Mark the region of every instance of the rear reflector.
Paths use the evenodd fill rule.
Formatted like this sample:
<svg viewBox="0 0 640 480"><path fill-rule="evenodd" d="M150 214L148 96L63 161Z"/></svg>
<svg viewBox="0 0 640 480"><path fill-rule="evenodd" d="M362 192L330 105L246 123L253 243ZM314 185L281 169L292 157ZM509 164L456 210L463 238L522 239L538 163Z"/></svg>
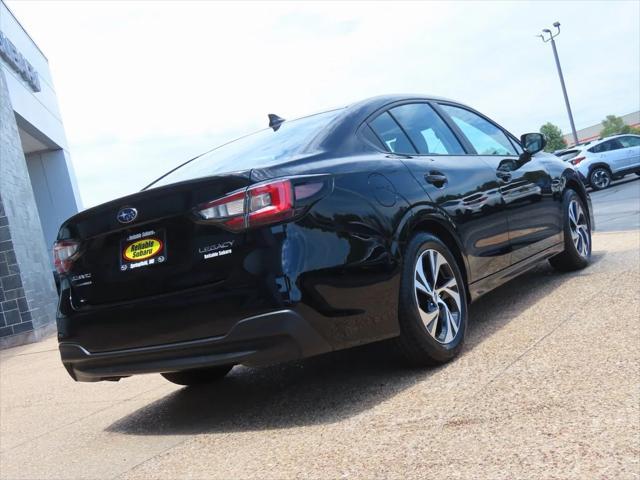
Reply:
<svg viewBox="0 0 640 480"><path fill-rule="evenodd" d="M54 266L57 272L61 274L68 272L71 268L73 262L77 256L78 249L80 244L77 242L67 240L63 241L55 242L53 249Z"/></svg>

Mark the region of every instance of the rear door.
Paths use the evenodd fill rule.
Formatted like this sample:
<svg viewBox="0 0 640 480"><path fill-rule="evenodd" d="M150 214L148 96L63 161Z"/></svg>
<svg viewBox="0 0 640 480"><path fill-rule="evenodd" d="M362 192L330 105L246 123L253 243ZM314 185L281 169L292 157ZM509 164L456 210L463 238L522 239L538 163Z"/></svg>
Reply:
<svg viewBox="0 0 640 480"><path fill-rule="evenodd" d="M500 182L499 188L508 211L509 234L512 250L511 263L517 263L553 245L559 241L562 224L561 204L554 199L552 186L553 180L548 172L543 159L545 154L531 157L524 154L518 143L497 125L485 117L476 112L458 105L442 103L440 106L470 143L475 151L475 158L482 159L490 168L492 173Z"/></svg>
<svg viewBox="0 0 640 480"><path fill-rule="evenodd" d="M497 177L483 161L467 154L464 144L428 102L398 104L370 121L370 126L390 152L408 155L403 161L426 192L425 200L436 204L455 224L468 257L471 282L508 267L509 255L508 226L504 204L501 197Z"/></svg>
<svg viewBox="0 0 640 480"><path fill-rule="evenodd" d="M608 164L612 172L615 173L625 169L625 150L621 142L616 138L614 138L603 142L593 147L589 150L596 155L597 160Z"/></svg>

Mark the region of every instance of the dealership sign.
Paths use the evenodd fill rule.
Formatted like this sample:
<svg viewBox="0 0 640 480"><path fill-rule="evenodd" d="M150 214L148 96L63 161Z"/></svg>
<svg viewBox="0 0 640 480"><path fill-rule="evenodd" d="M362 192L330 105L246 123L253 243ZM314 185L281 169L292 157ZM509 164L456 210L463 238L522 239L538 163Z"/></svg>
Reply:
<svg viewBox="0 0 640 480"><path fill-rule="evenodd" d="M34 68L16 48L10 40L0 31L0 57L4 59L11 68L21 76L29 85L34 92L40 92L41 90L38 74Z"/></svg>

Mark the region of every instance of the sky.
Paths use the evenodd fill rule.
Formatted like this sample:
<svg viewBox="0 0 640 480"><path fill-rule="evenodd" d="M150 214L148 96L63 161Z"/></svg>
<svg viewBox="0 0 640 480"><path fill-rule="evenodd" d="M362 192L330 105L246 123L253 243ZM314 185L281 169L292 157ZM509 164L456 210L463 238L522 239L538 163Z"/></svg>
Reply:
<svg viewBox="0 0 640 480"><path fill-rule="evenodd" d="M333 2L109 1L55 1L9 0L5 1L49 60L84 208L135 192L178 164L221 143L266 126L268 112L290 118L345 105L375 95L390 93L423 93L451 98L473 106L518 136L551 121L568 134L570 128L550 44L535 36L558 20L562 30L556 41L577 129L597 124L608 114L622 115L640 109L640 1L471 2Z"/></svg>

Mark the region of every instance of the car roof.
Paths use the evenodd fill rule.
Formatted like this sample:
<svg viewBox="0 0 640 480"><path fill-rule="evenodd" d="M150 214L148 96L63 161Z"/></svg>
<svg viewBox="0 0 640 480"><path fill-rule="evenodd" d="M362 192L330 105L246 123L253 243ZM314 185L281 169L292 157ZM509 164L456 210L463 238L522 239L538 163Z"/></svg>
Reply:
<svg viewBox="0 0 640 480"><path fill-rule="evenodd" d="M613 135L595 140L579 144L572 148L583 147L587 147L587 146L591 147L602 143L609 140L628 136L640 137L640 135L635 134L631 133L626 133L628 134L619 134Z"/></svg>

